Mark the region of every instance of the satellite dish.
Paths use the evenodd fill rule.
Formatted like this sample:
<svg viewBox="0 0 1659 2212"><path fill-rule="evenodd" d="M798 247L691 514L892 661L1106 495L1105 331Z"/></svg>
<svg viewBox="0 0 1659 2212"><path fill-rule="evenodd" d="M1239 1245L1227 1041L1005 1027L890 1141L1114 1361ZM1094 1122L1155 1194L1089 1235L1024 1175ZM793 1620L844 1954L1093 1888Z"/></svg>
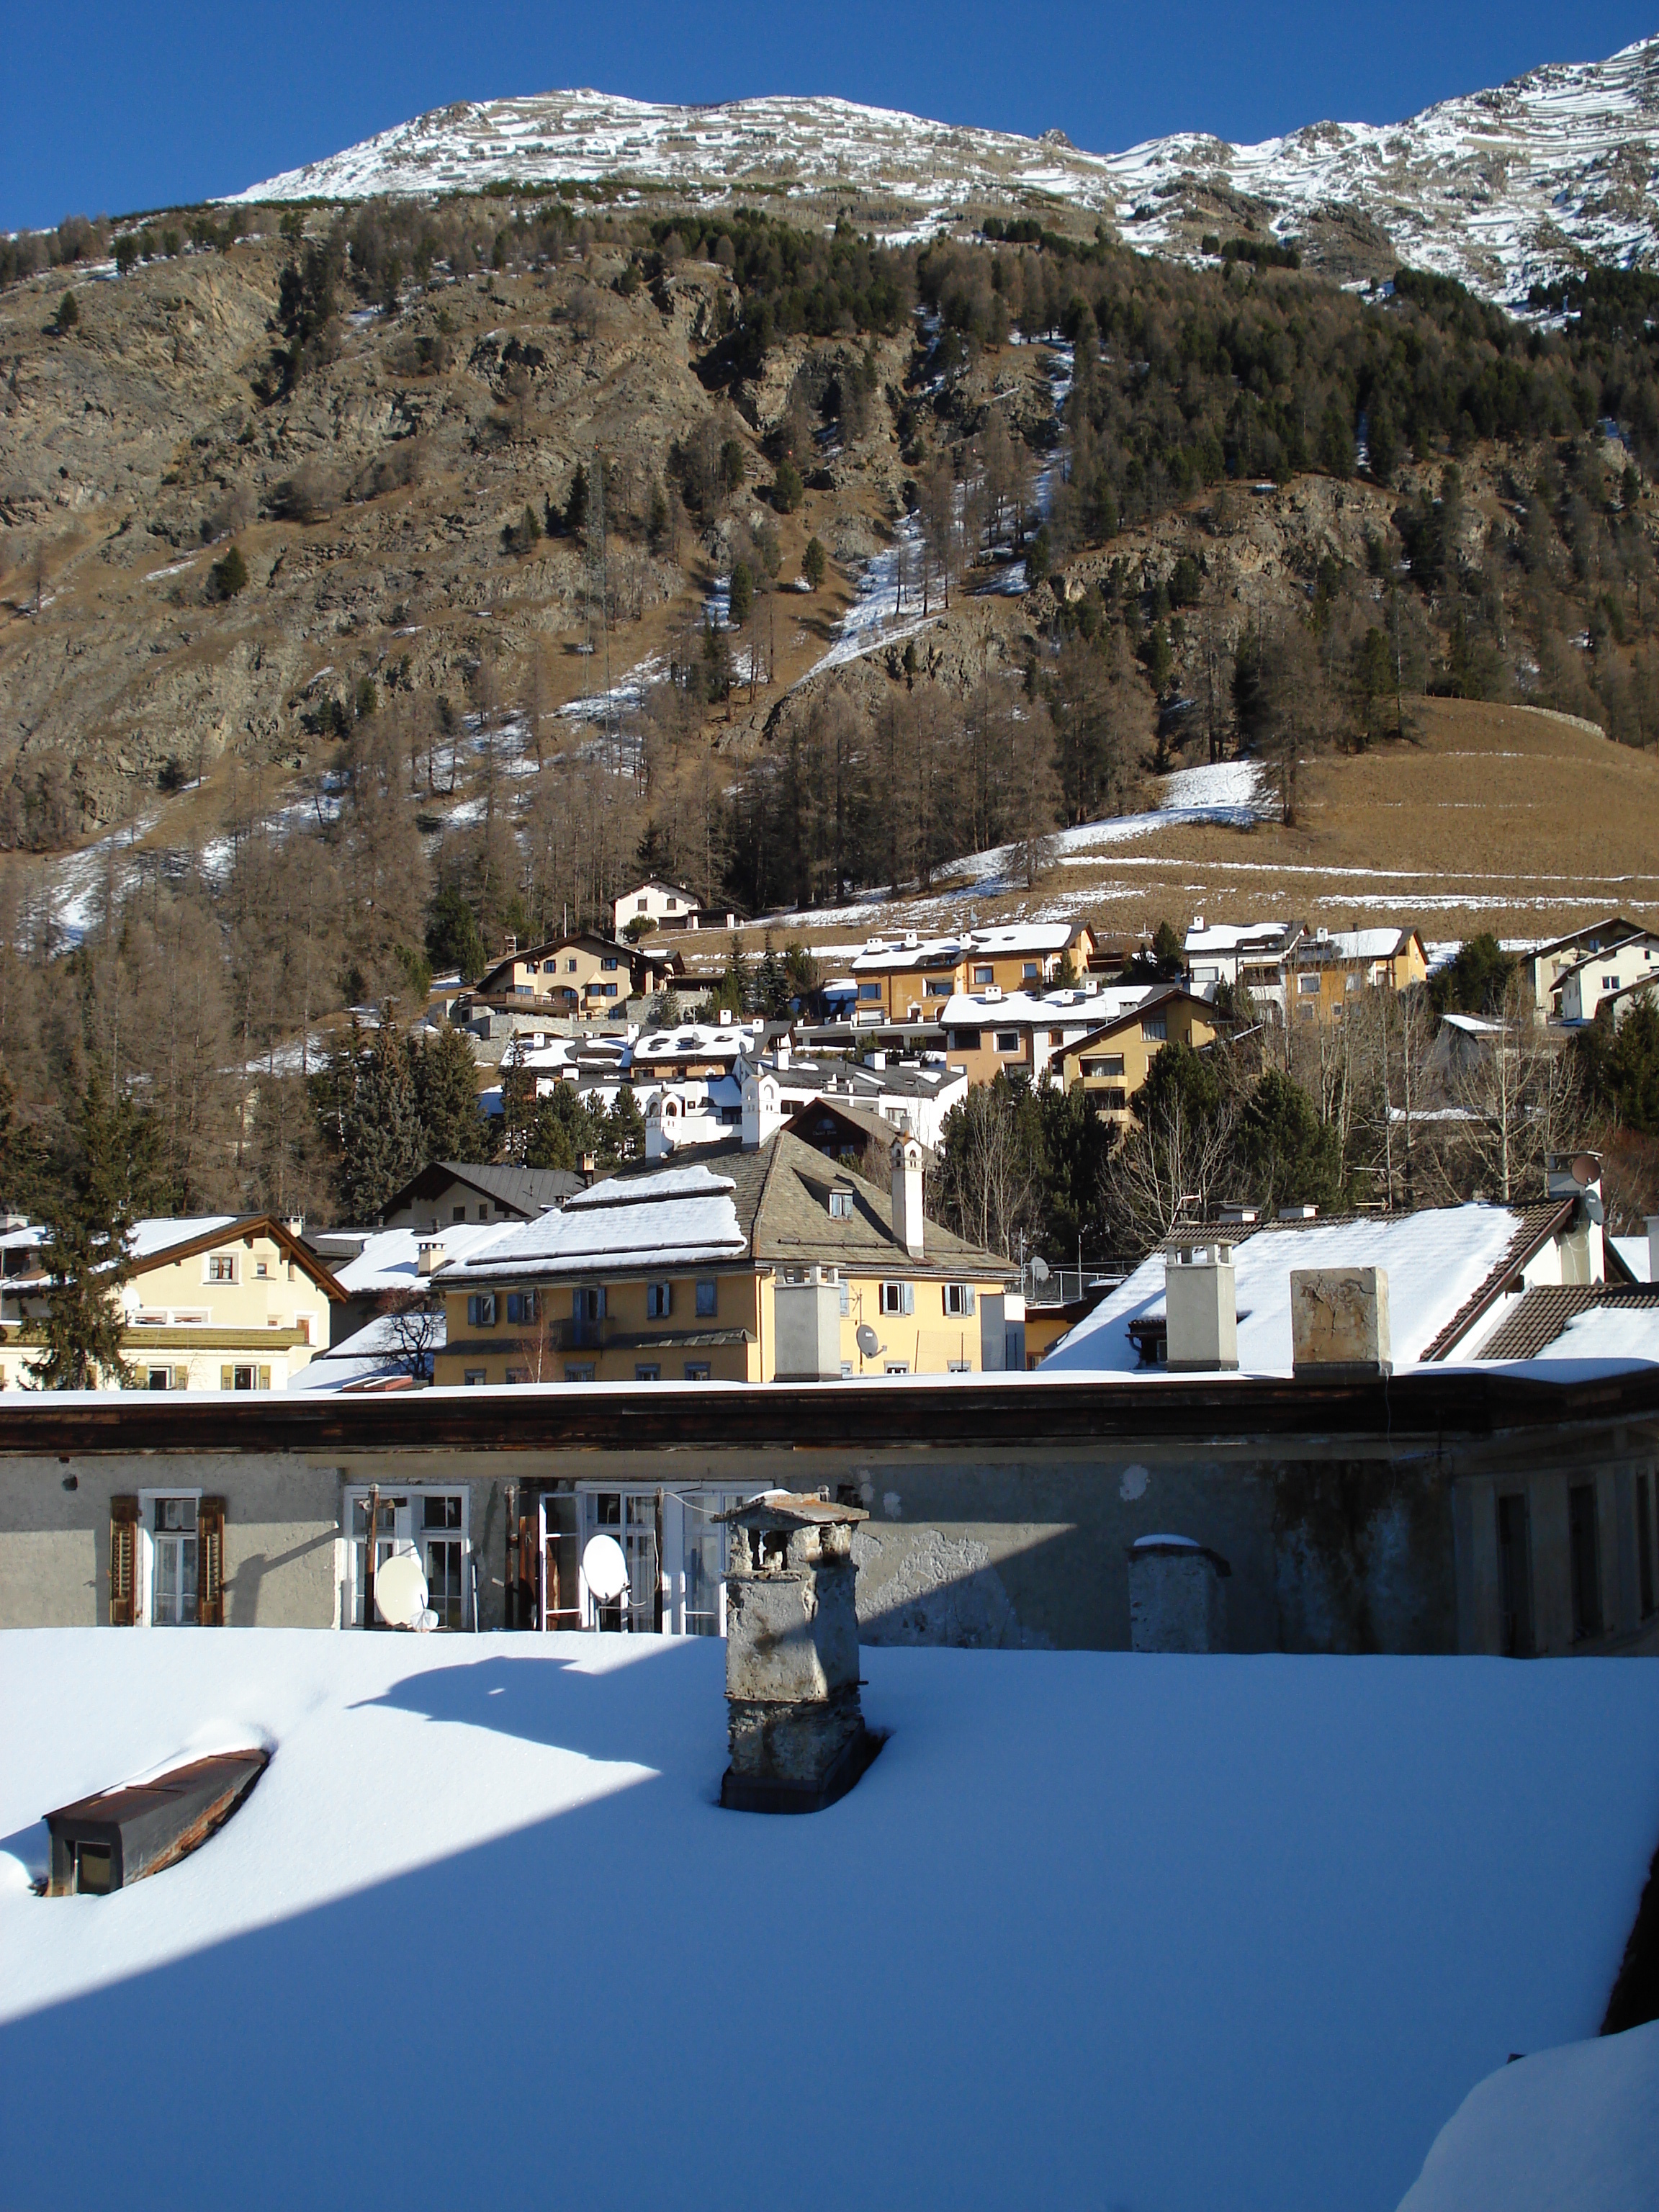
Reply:
<svg viewBox="0 0 1659 2212"><path fill-rule="evenodd" d="M1034 1279L1040 1283L1049 1279L1051 1270L1045 1260L1039 1255L1034 1258L1031 1264L1031 1270Z"/></svg>
<svg viewBox="0 0 1659 2212"><path fill-rule="evenodd" d="M876 1330L867 1323L860 1323L855 1333L855 1340L860 1352L865 1358L874 1358L882 1349Z"/></svg>
<svg viewBox="0 0 1659 2212"><path fill-rule="evenodd" d="M622 1547L613 1537L602 1533L592 1537L585 1548L582 1561L583 1573L591 1594L599 1603L613 1603L629 1588L629 1566Z"/></svg>
<svg viewBox="0 0 1659 2212"><path fill-rule="evenodd" d="M395 1555L377 1567L374 1578L375 1607L386 1625L396 1627L416 1627L428 1611L428 1586L418 1559L412 1552Z"/></svg>

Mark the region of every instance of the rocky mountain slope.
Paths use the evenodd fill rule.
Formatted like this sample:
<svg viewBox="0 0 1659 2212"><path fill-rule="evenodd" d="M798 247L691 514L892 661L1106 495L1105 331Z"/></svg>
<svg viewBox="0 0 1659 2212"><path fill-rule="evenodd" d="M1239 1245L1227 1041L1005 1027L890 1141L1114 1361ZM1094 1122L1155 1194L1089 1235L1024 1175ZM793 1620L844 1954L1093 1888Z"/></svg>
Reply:
<svg viewBox="0 0 1659 2212"><path fill-rule="evenodd" d="M1004 207L1054 220L1069 214L1103 222L1144 250L1194 258L1206 235L1253 232L1300 241L1306 260L1346 281L1387 276L1399 260L1457 278L1492 300L1522 301L1529 287L1592 263L1648 264L1659 258L1659 202L1653 189L1659 137L1659 38L1597 63L1542 66L1506 85L1439 104L1395 126L1322 122L1252 147L1188 132L1106 157L1079 151L1059 132L1035 140L825 99L763 99L702 107L651 105L584 90L448 106L238 195L245 202L471 191L509 181L599 187L625 202L666 191L708 206L747 197L853 207L858 222L888 237L919 236Z"/></svg>

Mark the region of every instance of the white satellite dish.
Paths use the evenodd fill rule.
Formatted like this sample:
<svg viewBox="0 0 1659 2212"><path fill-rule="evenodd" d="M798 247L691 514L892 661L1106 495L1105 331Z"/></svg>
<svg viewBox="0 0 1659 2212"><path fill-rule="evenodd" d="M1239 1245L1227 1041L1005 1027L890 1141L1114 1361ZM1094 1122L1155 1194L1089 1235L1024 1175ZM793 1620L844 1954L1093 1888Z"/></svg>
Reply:
<svg viewBox="0 0 1659 2212"><path fill-rule="evenodd" d="M1034 1279L1039 1283L1045 1282L1049 1279L1051 1272L1048 1264L1040 1255L1033 1259L1031 1265L1031 1270Z"/></svg>
<svg viewBox="0 0 1659 2212"><path fill-rule="evenodd" d="M419 1561L413 1553L396 1554L377 1567L374 1582L375 1606L383 1620L393 1627L420 1627L428 1609L428 1585Z"/></svg>
<svg viewBox="0 0 1659 2212"><path fill-rule="evenodd" d="M880 1352L882 1347L876 1331L867 1323L860 1323L855 1333L855 1340L860 1352L865 1358L873 1358Z"/></svg>
<svg viewBox="0 0 1659 2212"><path fill-rule="evenodd" d="M583 1573L590 1593L600 1604L614 1603L629 1587L629 1574L624 1553L614 1537L603 1533L594 1535L585 1547L582 1562Z"/></svg>

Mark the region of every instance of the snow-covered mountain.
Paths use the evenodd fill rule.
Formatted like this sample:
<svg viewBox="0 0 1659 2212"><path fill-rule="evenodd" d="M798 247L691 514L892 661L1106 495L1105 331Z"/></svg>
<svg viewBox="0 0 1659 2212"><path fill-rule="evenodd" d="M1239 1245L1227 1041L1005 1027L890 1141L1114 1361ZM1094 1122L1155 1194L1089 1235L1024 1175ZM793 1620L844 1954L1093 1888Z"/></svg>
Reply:
<svg viewBox="0 0 1659 2212"><path fill-rule="evenodd" d="M1659 37L1633 45L1603 63L1543 66L1503 87L1443 102L1396 126L1321 123L1252 147L1185 133L1105 157L1079 151L1059 132L1035 140L821 98L767 98L702 107L650 105L584 90L448 106L236 196L246 202L462 191L499 182L576 182L669 191L708 204L754 195L848 199L860 222L892 237L915 236L994 207L1038 214L1050 205L1095 212L1143 250L1194 256L1205 234L1255 229L1301 240L1310 261L1344 277L1384 274L1395 259L1459 277L1490 298L1520 300L1531 283L1590 263L1659 262Z"/></svg>

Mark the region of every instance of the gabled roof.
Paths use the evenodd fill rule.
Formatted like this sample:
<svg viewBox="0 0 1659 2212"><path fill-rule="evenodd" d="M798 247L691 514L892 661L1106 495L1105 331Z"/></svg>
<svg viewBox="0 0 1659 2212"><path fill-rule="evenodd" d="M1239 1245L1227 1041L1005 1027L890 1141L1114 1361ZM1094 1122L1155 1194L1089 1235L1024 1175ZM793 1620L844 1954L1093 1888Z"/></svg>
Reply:
<svg viewBox="0 0 1659 2212"><path fill-rule="evenodd" d="M1413 927L1400 928L1376 927L1304 938L1297 948L1297 963L1316 964L1322 960L1342 961L1368 961L1398 957L1414 941L1427 957L1419 931Z"/></svg>
<svg viewBox="0 0 1659 2212"><path fill-rule="evenodd" d="M1204 1018L1212 1024L1221 1022L1213 1002L1178 985L1161 989L1156 987L1137 1003L1127 1007L1065 1048L1067 1058L1086 1054L1127 1026L1181 1000L1200 1010Z"/></svg>
<svg viewBox="0 0 1659 2212"><path fill-rule="evenodd" d="M1612 915L1538 946L1529 957L1534 960L1541 960L1571 946L1587 945L1604 950L1630 936L1642 933L1642 926L1619 915Z"/></svg>
<svg viewBox="0 0 1659 2212"><path fill-rule="evenodd" d="M1189 1224L1155 1252L1048 1357L1045 1370L1123 1372L1139 1364L1135 1334L1164 1319L1165 1255L1182 1246L1231 1243L1236 1273L1240 1368L1249 1373L1291 1372L1289 1276L1292 1269L1353 1265L1380 1267L1388 1272L1393 1355L1396 1366L1445 1359L1547 1238L1571 1220L1577 1201L1570 1198L1517 1207L1475 1204L1390 1216L1348 1216L1257 1225Z"/></svg>
<svg viewBox="0 0 1659 2212"><path fill-rule="evenodd" d="M845 1101L820 1093L791 1115L783 1127L826 1158L830 1158L807 1132L831 1122L843 1135L848 1150L876 1146L884 1158L899 1134L894 1125L877 1113L866 1111ZM927 1146L921 1146L924 1160L934 1157Z"/></svg>
<svg viewBox="0 0 1659 2212"><path fill-rule="evenodd" d="M567 1170L528 1168L513 1164L485 1165L453 1161L431 1162L385 1201L381 1218L421 1198L434 1198L453 1183L459 1183L531 1220L585 1187L581 1177Z"/></svg>
<svg viewBox="0 0 1659 2212"><path fill-rule="evenodd" d="M629 969L630 976L636 969L660 964L653 955L641 953L638 948L592 931L573 932L514 951L493 963L473 988L476 996L489 996L495 979L510 973L516 963L542 962L550 956L571 948L584 949L608 957L615 957Z"/></svg>
<svg viewBox="0 0 1659 2212"><path fill-rule="evenodd" d="M129 1278L208 1252L234 1241L251 1241L255 1235L265 1235L332 1300L339 1302L345 1295L332 1271L278 1218L267 1213L242 1216L147 1218L136 1224L129 1249L133 1258Z"/></svg>
<svg viewBox="0 0 1659 2212"><path fill-rule="evenodd" d="M1008 1279L1015 1273L1006 1262L928 1222L922 1260L913 1260L893 1234L890 1195L856 1177L852 1216L830 1216L830 1188L848 1186L848 1176L786 1127L753 1150L734 1139L697 1147L695 1160L641 1163L595 1185L556 1213L521 1225L432 1279L446 1291L491 1283L636 1274L645 1268L702 1266L830 1264L908 1276Z"/></svg>

